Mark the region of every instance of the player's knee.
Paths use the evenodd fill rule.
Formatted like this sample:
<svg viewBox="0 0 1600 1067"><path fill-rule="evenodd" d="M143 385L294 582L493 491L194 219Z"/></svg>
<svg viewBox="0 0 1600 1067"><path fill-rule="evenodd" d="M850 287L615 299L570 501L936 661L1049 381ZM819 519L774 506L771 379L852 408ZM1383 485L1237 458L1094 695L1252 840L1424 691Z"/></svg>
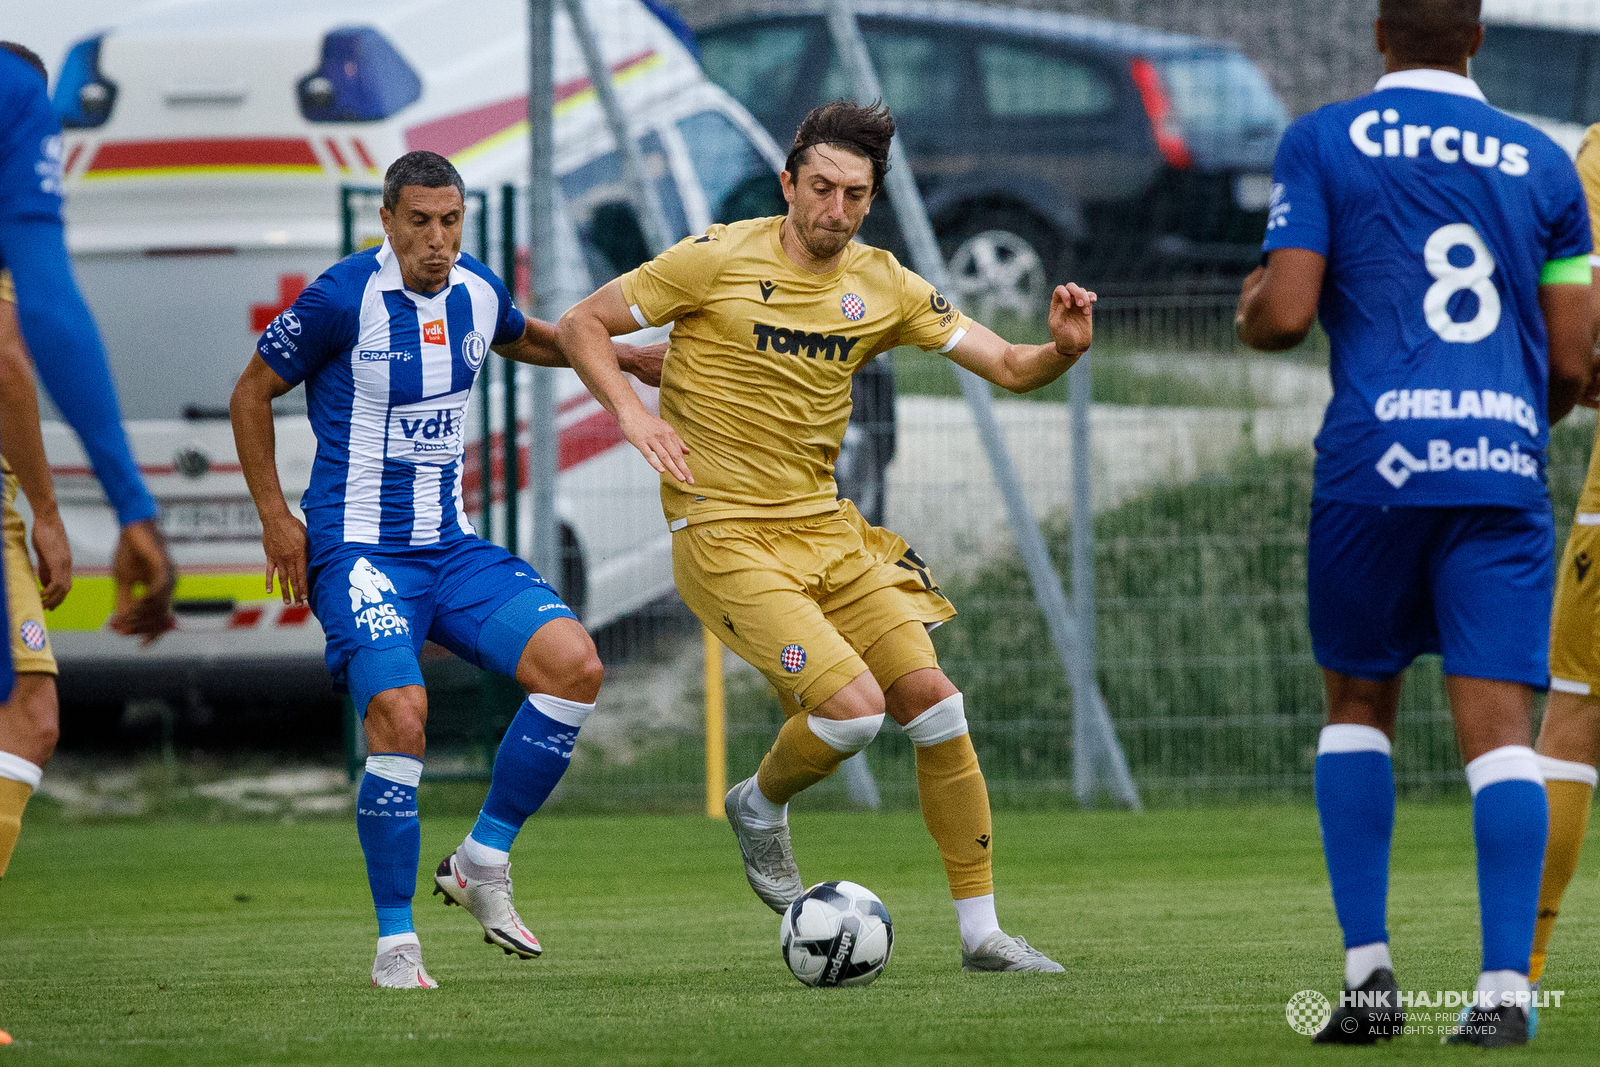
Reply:
<svg viewBox="0 0 1600 1067"><path fill-rule="evenodd" d="M525 661L519 665L517 680L526 693L546 693L582 703L591 704L596 700L604 678L604 668L592 641L584 640L534 662Z"/></svg>
<svg viewBox="0 0 1600 1067"><path fill-rule="evenodd" d="M53 753L59 738L59 708L54 675L40 673L23 673L16 676L12 697L8 704L9 716L25 737L19 748L26 747L28 751L21 754L42 765Z"/></svg>
<svg viewBox="0 0 1600 1067"><path fill-rule="evenodd" d="M367 708L366 725L370 748L375 751L420 754L425 750L425 729L427 714L426 691L420 686L410 685L383 690L372 696Z"/></svg>
<svg viewBox="0 0 1600 1067"><path fill-rule="evenodd" d="M825 718L814 715L808 716L807 724L813 734L835 751L851 756L867 747L880 730L885 714L880 713L842 720Z"/></svg>
<svg viewBox="0 0 1600 1067"><path fill-rule="evenodd" d="M904 725L904 731L915 747L924 748L943 743L968 733L969 729L964 712L964 696L958 691L933 704Z"/></svg>

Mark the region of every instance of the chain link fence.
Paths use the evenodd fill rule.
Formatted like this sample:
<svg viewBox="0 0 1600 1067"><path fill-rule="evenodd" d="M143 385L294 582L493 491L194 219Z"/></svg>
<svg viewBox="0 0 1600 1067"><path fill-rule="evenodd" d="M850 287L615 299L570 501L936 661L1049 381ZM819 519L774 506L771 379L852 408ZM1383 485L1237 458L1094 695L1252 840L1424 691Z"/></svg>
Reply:
<svg viewBox="0 0 1600 1067"><path fill-rule="evenodd" d="M1265 7L1236 0L1034 0L1021 6L881 1L857 4L862 30L964 307L1012 340L1044 340L1042 313L1052 283L1072 277L1098 289L1090 422L1098 683L1144 801L1175 804L1308 795L1325 702L1306 624L1305 552L1314 439L1329 392L1326 340L1317 332L1293 353L1267 357L1241 347L1231 323L1240 280L1256 262L1270 202L1272 153L1291 116L1367 90L1382 68L1371 44L1376 0L1294 0ZM1049 639L970 415L944 358L904 348L883 357L857 382L857 410L840 468L842 492L912 542L961 613L933 635L945 670L963 691L975 741L996 803L1021 807L1072 803L1072 691ZM677 234L775 209L769 148L785 149L808 108L849 92L827 36L824 3L682 0L704 71L772 137L762 149L710 110L640 129L642 160ZM603 619L594 632L609 674L555 803L578 810L698 810L705 788L701 627L666 585L648 604ZM1549 112L1537 120L1561 141L1598 118L1600 45L1583 4L1486 5L1488 40L1478 66L1489 98ZM996 396L995 412L1060 575L1071 575L1071 418L1065 379L1025 397ZM431 692L429 776L483 776L520 697L511 687L437 654L423 664ZM638 263L646 246L615 155L601 152L563 172L561 203L586 291ZM1395 752L1398 788L1413 795L1460 788L1460 767L1436 656L1407 672ZM729 781L752 774L783 718L764 678L726 656ZM1583 411L1554 430L1548 467L1559 537L1570 523L1595 427ZM865 757L885 806L915 803L914 757L902 733L888 723ZM525 286L525 254L494 228L507 215L498 185L476 201L471 224L490 264ZM495 396L474 406L490 439L505 439L504 378L484 379ZM905 256L891 211L880 204L862 237ZM574 465L574 498L631 493L618 515L636 515L640 488L603 489ZM842 774L804 795L801 806L859 803ZM348 202L346 242L376 239L365 207ZM613 557L596 550L586 561L591 592ZM1537 46L1568 59L1541 65Z"/></svg>

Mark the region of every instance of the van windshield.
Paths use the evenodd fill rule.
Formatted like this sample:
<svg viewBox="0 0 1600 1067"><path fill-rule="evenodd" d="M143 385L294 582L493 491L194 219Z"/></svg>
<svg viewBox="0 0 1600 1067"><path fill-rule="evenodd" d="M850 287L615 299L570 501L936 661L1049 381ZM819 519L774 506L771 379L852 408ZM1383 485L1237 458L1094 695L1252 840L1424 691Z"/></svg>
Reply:
<svg viewBox="0 0 1600 1067"><path fill-rule="evenodd" d="M772 168L733 120L721 112L709 109L679 121L678 127L687 146L706 201L708 218L714 223L725 223L782 212L782 192Z"/></svg>

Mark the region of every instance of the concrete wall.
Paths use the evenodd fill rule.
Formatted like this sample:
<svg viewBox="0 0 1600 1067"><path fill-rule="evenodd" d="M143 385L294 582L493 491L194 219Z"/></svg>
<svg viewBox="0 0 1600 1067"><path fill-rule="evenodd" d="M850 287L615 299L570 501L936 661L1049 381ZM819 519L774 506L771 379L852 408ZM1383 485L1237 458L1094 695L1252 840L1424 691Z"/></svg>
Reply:
<svg viewBox="0 0 1600 1067"><path fill-rule="evenodd" d="M1334 100L1350 97L1369 90L1381 71L1381 62L1373 48L1371 24L1377 13L1377 0L1023 0L1006 5L1077 13L1238 42L1247 54L1265 71L1293 114L1300 114ZM781 11L787 6L779 0L677 0L677 8L692 25L700 25L744 11Z"/></svg>

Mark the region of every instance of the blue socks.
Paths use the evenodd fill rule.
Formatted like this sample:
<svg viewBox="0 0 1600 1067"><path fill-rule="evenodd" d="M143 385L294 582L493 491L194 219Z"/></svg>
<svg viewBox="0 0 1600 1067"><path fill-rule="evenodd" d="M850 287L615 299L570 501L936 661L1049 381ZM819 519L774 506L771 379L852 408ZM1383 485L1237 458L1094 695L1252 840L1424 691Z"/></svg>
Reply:
<svg viewBox="0 0 1600 1067"><path fill-rule="evenodd" d="M421 836L415 794L423 766L421 759L401 754L369 755L356 803L358 836L365 856L369 882L377 914L380 938L410 933L414 930L411 908L420 856Z"/></svg>
<svg viewBox="0 0 1600 1067"><path fill-rule="evenodd" d="M1482 968L1486 976L1496 972L1511 972L1524 978L1528 974L1548 827L1548 803L1536 754L1527 746L1502 746L1469 762L1466 773L1473 797L1473 824L1478 860L1478 878L1483 951Z"/></svg>
<svg viewBox="0 0 1600 1067"><path fill-rule="evenodd" d="M1365 982L1375 964L1387 960L1387 952L1350 953L1366 946L1387 945L1386 914L1389 858L1395 810L1395 798L1389 740L1374 727L1350 724L1332 724L1321 731L1315 768L1315 791L1325 856L1336 910L1347 951L1346 982L1356 988Z"/></svg>
<svg viewBox="0 0 1600 1067"><path fill-rule="evenodd" d="M526 819L542 805L568 768L578 731L595 706L536 693L524 701L507 730L498 751L487 797L466 845L472 860L480 864L508 862L511 845Z"/></svg>
<svg viewBox="0 0 1600 1067"><path fill-rule="evenodd" d="M1334 724L1321 731L1315 772L1317 805L1332 892L1347 951L1346 981L1352 988L1362 985L1375 967L1388 964L1386 920L1387 875L1395 805L1389 742L1379 730L1365 726ZM1477 852L1483 959L1477 992L1484 998L1525 994L1548 826L1548 807L1537 757L1531 748L1519 745L1497 748L1471 761L1465 769L1473 797L1473 823Z"/></svg>

